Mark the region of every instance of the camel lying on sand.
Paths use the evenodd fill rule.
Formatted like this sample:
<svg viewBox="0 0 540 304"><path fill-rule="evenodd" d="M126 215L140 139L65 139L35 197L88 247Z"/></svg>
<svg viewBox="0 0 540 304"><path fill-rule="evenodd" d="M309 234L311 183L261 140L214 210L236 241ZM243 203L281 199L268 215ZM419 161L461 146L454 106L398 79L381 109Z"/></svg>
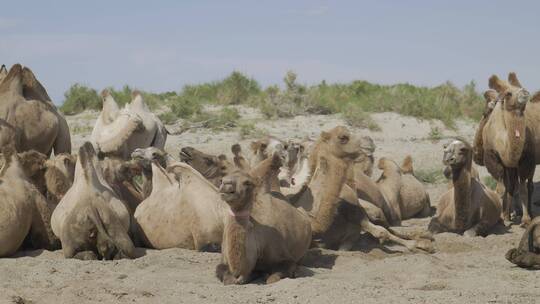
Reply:
<svg viewBox="0 0 540 304"><path fill-rule="evenodd" d="M0 221L2 229L0 229L0 257L10 256L19 249L28 234L33 248L44 248L52 250L58 248L58 239L54 237L50 225L50 220L53 206L47 203L45 199L31 183L27 178L17 155L14 150L8 150L4 149L2 155L3 159L3 166L0 170Z"/></svg>
<svg viewBox="0 0 540 304"><path fill-rule="evenodd" d="M259 193L257 189L261 186L261 182L242 170L237 170L224 177L220 190L221 197L229 207L228 214L225 219L222 247L222 263L216 267L216 275L225 284L242 284L250 282L253 271L264 271L270 274L265 283L272 283L286 277L294 277L297 263L306 253L311 243L311 232L310 221L306 213L295 208L285 201L277 199L265 191Z"/></svg>
<svg viewBox="0 0 540 304"><path fill-rule="evenodd" d="M186 163L191 166L198 171L213 184L218 188L221 184L221 179L226 175L228 170L232 168L232 164L227 160L226 156L222 154L218 156L215 156L204 153L192 147L185 147L181 149L179 155L181 161Z"/></svg>
<svg viewBox="0 0 540 304"><path fill-rule="evenodd" d="M540 217L535 217L532 221L523 234L522 238L517 248L513 248L509 250L506 254L506 259L516 265L520 267L527 268L540 268L540 231L539 227L540 223Z"/></svg>
<svg viewBox="0 0 540 304"><path fill-rule="evenodd" d="M144 101L140 92L134 91L132 95L132 101L120 110L114 99L108 90L102 91L103 107L102 111L98 117L91 135L91 140L97 147L99 151L109 156L116 156L124 159L128 159L133 151L138 148L155 147L164 149L167 136L167 131L162 123L157 116L150 111Z"/></svg>
<svg viewBox="0 0 540 304"><path fill-rule="evenodd" d="M58 111L45 90L28 67L23 67L19 64L15 64L0 84L0 127L0 141L5 141L5 137L10 137L18 152L34 150L49 156L54 149L54 154L65 153L71 153L71 140L67 123L65 119ZM10 132L10 135L3 135Z"/></svg>
<svg viewBox="0 0 540 304"><path fill-rule="evenodd" d="M490 88L496 90L499 95L498 101L483 129L482 135L483 161L490 174L497 180L503 180L505 191L503 199L503 213L505 221L510 221L512 203L518 191L521 202L523 215L521 219L522 225L527 225L531 218L531 200L533 188L533 177L536 164L540 162L540 127L538 123L540 112L540 94L536 94L531 100L529 93L522 87L514 73L509 73L509 82L503 81L494 75L490 78L489 83Z"/></svg>
<svg viewBox="0 0 540 304"><path fill-rule="evenodd" d="M480 183L481 182L471 176L472 154L472 148L468 143L463 140L457 139L445 147L443 160L444 164L451 167L453 188L444 194L440 199L436 214L429 224L429 230L434 233L451 232L462 234L468 236L487 235L492 227L501 221L501 203L499 198L496 193Z"/></svg>
<svg viewBox="0 0 540 304"><path fill-rule="evenodd" d="M365 211L359 204L356 193L346 183L349 168L352 164L353 160L357 158L361 150L361 139L353 136L346 127L337 127L327 132L322 132L310 156L309 164L314 168L312 176L301 192L291 199L291 203L297 207L302 208L310 214L313 236L323 246L329 248L350 249L362 230L369 233L381 241L389 240L404 246L410 250L420 250L433 251L432 243L427 239L409 240L399 236L385 228L371 223ZM347 199L343 199L346 195Z"/></svg>
<svg viewBox="0 0 540 304"><path fill-rule="evenodd" d="M130 216L129 211L125 204L118 199L114 191L104 180L94 148L90 143L86 142L79 150L75 171L75 177L73 185L64 196L54 211L51 220L52 227L54 234L60 238L65 258L92 259L103 259L132 258L134 254L134 246L128 235L130 227Z"/></svg>

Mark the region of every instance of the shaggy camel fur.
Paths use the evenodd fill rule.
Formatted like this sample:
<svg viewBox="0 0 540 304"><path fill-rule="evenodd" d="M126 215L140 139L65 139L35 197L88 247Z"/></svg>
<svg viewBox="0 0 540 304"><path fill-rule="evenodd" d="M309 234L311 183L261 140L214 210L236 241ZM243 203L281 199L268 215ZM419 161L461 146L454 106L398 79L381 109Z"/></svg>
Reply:
<svg viewBox="0 0 540 304"><path fill-rule="evenodd" d="M97 147L99 151L109 156L116 156L127 160L136 148L156 147L163 150L167 136L167 131L162 123L157 116L150 111L144 101L140 92L134 91L132 97L132 101L122 109L119 108L111 94L106 90L102 91L103 104L103 108L97 120L91 135L91 140Z"/></svg>
<svg viewBox="0 0 540 304"><path fill-rule="evenodd" d="M186 163L198 171L213 184L218 188L221 184L221 180L233 166L227 159L226 156L222 154L218 156L215 156L204 153L192 147L183 147L179 154L181 161Z"/></svg>
<svg viewBox="0 0 540 304"><path fill-rule="evenodd" d="M348 176L347 169L358 156L361 150L361 138L354 137L346 127L337 127L327 132L322 132L310 156L310 163L315 169L312 176L301 192L290 200L297 207L302 208L310 214L313 237L318 240L321 245L329 248L350 249L359 236L361 230L369 233L381 241L389 240L404 246L410 250L422 249L428 251L433 251L432 243L426 239L414 240L407 240L399 237L383 227L371 223L364 209L360 206L355 191L345 184Z"/></svg>
<svg viewBox="0 0 540 304"><path fill-rule="evenodd" d="M505 191L503 202L503 213L505 221L510 221L511 207L518 190L522 206L523 215L521 221L524 226L530 222L531 199L533 190L533 183L532 178L534 174L536 161L535 155L540 152L536 151L537 141L535 136L539 136L538 143L540 145L540 129L537 122L536 113L540 113L540 107L536 104L540 97L530 101L530 96L517 80L516 75L512 73L508 76L510 83L501 80L494 74L489 81L489 86L497 91L499 95L499 100L484 127L482 137L484 154L483 159L486 167L491 175L497 180L503 180ZM540 154L538 159L540 162Z"/></svg>
<svg viewBox="0 0 540 304"><path fill-rule="evenodd" d="M19 162L27 178L43 196L47 198L47 201L56 205L71 186L74 178L75 156L64 153L57 155L53 159L49 159L43 154L33 150L19 153L18 154ZM0 160L0 167L3 165L2 160Z"/></svg>
<svg viewBox="0 0 540 304"><path fill-rule="evenodd" d="M257 189L261 182L245 172L237 170L223 178L223 182L220 188L221 197L229 206L229 215L226 216L224 230L222 248L222 264L218 265L216 269L217 276L225 285L232 284L244 284L250 282L253 271L263 271L271 274L266 278L266 283L272 283L286 277L294 277L297 264L307 251L311 242L311 230L309 218L306 213L295 208L285 201L275 198L263 190L261 194ZM279 156L274 157L279 160Z"/></svg>
<svg viewBox="0 0 540 304"><path fill-rule="evenodd" d="M484 127L497 103L498 94L497 91L491 89L484 92L484 98L486 103L485 105L483 114L476 131L473 143L473 160L477 165L484 166L484 158L483 139L482 139Z"/></svg>
<svg viewBox="0 0 540 304"><path fill-rule="evenodd" d="M0 85L6 76L7 76L8 72L6 66L3 64L0 68Z"/></svg>
<svg viewBox="0 0 540 304"><path fill-rule="evenodd" d="M2 229L0 229L0 257L9 256L16 252L21 246L28 235L33 248L45 248L51 250L58 248L58 239L55 238L50 227L50 220L53 206L47 203L45 199L31 183L27 178L14 149L4 149L2 154L4 159L3 166L0 170L0 221Z"/></svg>
<svg viewBox="0 0 540 304"><path fill-rule="evenodd" d="M31 70L26 67L23 68L20 64L16 64L10 70L0 85L0 118L2 125L9 124L15 132L15 143L17 151L20 152L31 150L35 150L46 155L50 155L53 150L55 154L64 153L71 153L71 140L67 123L65 119L58 111L50 99L42 85L38 82ZM0 127L3 134L6 127ZM0 138L5 137L2 134Z"/></svg>
<svg viewBox="0 0 540 304"><path fill-rule="evenodd" d="M472 154L472 148L468 143L463 140L456 140L444 147L444 155L443 160L444 164L451 167L453 188L449 190L441 197L436 214L429 225L429 230L434 233L451 232L462 234L468 236L487 235L491 228L501 221L501 203L499 198L495 192L486 187L477 180L471 176Z"/></svg>
<svg viewBox="0 0 540 304"><path fill-rule="evenodd" d="M54 233L60 238L62 244L64 256L68 258L87 259L105 259L132 258L134 254L134 246L128 235L130 227L130 212L124 203L120 201L112 189L104 180L95 150L91 144L86 142L79 150L75 171L75 177L73 185L62 199L54 211L51 222Z"/></svg>
<svg viewBox="0 0 540 304"><path fill-rule="evenodd" d="M540 217L535 217L525 231L517 248L513 248L509 250L506 254L506 259L512 263L520 267L525 268L533 268L537 269L540 268Z"/></svg>

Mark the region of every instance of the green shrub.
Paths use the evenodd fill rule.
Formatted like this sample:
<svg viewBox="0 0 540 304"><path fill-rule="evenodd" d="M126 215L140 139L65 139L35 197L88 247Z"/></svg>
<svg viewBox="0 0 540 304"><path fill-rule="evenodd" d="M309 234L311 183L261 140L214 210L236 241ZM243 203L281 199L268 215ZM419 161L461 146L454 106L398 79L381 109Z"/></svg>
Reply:
<svg viewBox="0 0 540 304"><path fill-rule="evenodd" d="M485 176L483 179L484 184L488 187L493 190L495 190L497 186L497 181L491 176Z"/></svg>
<svg viewBox="0 0 540 304"><path fill-rule="evenodd" d="M431 184L443 182L445 181L445 176L444 178L443 170L439 168L436 169L418 170L413 171L416 178L425 183L431 183Z"/></svg>
<svg viewBox="0 0 540 304"><path fill-rule="evenodd" d="M369 114L364 111L358 106L352 104L347 106L346 106L342 114L346 122L350 125L356 127L363 128L367 128L373 131L380 131L381 129L379 125L373 120Z"/></svg>
<svg viewBox="0 0 540 304"><path fill-rule="evenodd" d="M69 88L64 94L65 100L60 109L64 113L70 115L76 114L81 112L87 109L100 110L102 106L102 102L96 90L90 88L78 83L76 83Z"/></svg>

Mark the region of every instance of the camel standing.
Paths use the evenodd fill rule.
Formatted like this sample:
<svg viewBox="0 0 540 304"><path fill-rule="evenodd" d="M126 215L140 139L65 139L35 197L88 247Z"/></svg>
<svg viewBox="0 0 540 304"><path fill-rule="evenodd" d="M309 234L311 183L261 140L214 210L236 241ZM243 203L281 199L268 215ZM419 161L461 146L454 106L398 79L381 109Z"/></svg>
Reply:
<svg viewBox="0 0 540 304"><path fill-rule="evenodd" d="M483 161L490 174L497 180L503 180L505 191L503 198L503 216L505 221L510 221L510 216L512 203L518 190L522 206L523 214L521 221L523 225L527 225L531 219L531 200L533 189L533 177L536 163L540 161L540 127L537 122L536 113L540 113L540 107L538 103L540 97L538 93L531 101L529 93L521 86L514 73L510 73L509 82L503 81L493 74L489 81L489 86L499 94L499 100L484 127L482 133L483 153Z"/></svg>
<svg viewBox="0 0 540 304"><path fill-rule="evenodd" d="M444 148L443 163L451 168L452 181L453 187L446 192L441 198L437 210L436 214L429 225L429 230L435 233L448 232L463 233L467 236L485 236L491 228L501 221L501 203L499 198L496 193L480 183L480 181L472 177L471 171L472 161L472 147L466 142L462 140L455 140Z"/></svg>

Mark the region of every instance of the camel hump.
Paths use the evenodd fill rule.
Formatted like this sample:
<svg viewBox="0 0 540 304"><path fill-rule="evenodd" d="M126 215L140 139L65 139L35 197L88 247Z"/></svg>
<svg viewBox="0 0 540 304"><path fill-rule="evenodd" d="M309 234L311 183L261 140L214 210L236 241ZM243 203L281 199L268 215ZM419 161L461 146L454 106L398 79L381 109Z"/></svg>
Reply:
<svg viewBox="0 0 540 304"><path fill-rule="evenodd" d="M1 68L0 66L0 74L7 74L8 72L5 64L2 64Z"/></svg>
<svg viewBox="0 0 540 304"><path fill-rule="evenodd" d="M508 83L498 78L498 76L494 75L492 75L489 79L488 84L490 89L494 89L495 90L499 93L501 93L508 89L509 85Z"/></svg>
<svg viewBox="0 0 540 304"><path fill-rule="evenodd" d="M530 100L530 102L539 102L540 100L540 91L539 91L535 93Z"/></svg>
<svg viewBox="0 0 540 304"><path fill-rule="evenodd" d="M102 93L100 94L102 98L105 98L111 95L110 90L108 89L104 89L100 92Z"/></svg>
<svg viewBox="0 0 540 304"><path fill-rule="evenodd" d="M132 92L132 99L129 106L132 110L137 110L149 112L150 111L148 107L144 101L143 97L140 91L136 90Z"/></svg>
<svg viewBox="0 0 540 304"><path fill-rule="evenodd" d="M510 72L508 75L508 82L513 86L517 87L522 88L522 86L520 82L517 77L517 76L515 72Z"/></svg>
<svg viewBox="0 0 540 304"><path fill-rule="evenodd" d="M51 99L43 86L37 79L31 69L25 66L22 71L23 93L26 99L31 99L46 102L51 102Z"/></svg>
<svg viewBox="0 0 540 304"><path fill-rule="evenodd" d="M22 95L22 72L23 68L22 68L21 64L16 64L11 67L11 68L6 76L0 85L0 93L1 93L12 90Z"/></svg>
<svg viewBox="0 0 540 304"><path fill-rule="evenodd" d="M138 90L133 90L131 95L133 99L142 94L141 93L139 90Z"/></svg>
<svg viewBox="0 0 540 304"><path fill-rule="evenodd" d="M494 89L489 89L484 92L484 97L487 102L494 101L496 98L497 100L498 95L497 91L493 90Z"/></svg>
<svg viewBox="0 0 540 304"><path fill-rule="evenodd" d="M86 142L79 148L79 152L78 157L83 170L85 179L89 181L92 175L93 165L94 158L96 157L96 152L94 148L90 142Z"/></svg>
<svg viewBox="0 0 540 304"><path fill-rule="evenodd" d="M413 174L413 160L411 156L409 155L407 155L404 159L402 164L401 167L401 171L405 174Z"/></svg>

